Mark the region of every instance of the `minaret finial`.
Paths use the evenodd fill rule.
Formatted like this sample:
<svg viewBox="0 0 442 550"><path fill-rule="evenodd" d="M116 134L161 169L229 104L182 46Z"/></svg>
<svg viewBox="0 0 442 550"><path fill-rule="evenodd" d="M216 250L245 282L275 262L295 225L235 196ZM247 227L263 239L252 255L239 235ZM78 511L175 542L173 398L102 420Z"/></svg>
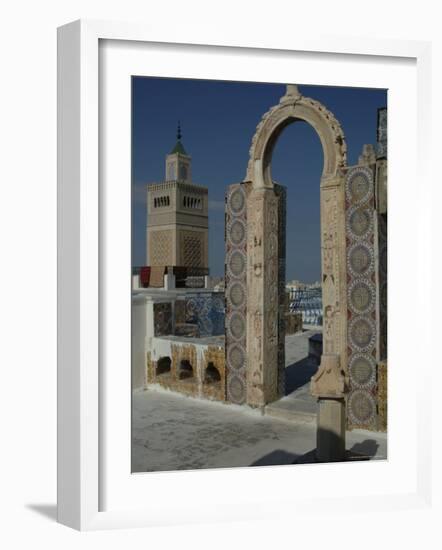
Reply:
<svg viewBox="0 0 442 550"><path fill-rule="evenodd" d="M287 85L286 86L286 90L285 95L281 97L280 102L285 102L290 101L297 100L297 98L301 97L301 93L300 93L297 85L295 84L289 84Z"/></svg>
<svg viewBox="0 0 442 550"><path fill-rule="evenodd" d="M176 133L177 140L174 147L170 153L171 154L176 154L178 153L182 155L188 156L185 150L181 141L182 135L181 128L181 124L179 120L178 119L177 128L177 135Z"/></svg>
<svg viewBox="0 0 442 550"><path fill-rule="evenodd" d="M299 96L300 94L298 88L299 87L295 84L288 84L286 87L286 95L295 96Z"/></svg>

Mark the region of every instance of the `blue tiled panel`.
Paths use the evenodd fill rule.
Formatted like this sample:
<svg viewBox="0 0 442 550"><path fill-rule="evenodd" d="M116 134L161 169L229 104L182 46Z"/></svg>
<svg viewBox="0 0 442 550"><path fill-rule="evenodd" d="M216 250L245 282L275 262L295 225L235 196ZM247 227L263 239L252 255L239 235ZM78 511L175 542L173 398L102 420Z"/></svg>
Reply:
<svg viewBox="0 0 442 550"><path fill-rule="evenodd" d="M224 293L212 293L199 293L186 297L186 323L197 323L200 337L219 335L224 334Z"/></svg>

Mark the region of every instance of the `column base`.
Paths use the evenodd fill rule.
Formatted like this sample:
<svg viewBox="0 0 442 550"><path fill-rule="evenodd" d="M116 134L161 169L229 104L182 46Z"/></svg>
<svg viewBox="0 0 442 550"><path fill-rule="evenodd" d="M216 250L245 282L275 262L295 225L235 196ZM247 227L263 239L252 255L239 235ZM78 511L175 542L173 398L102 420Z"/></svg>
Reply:
<svg viewBox="0 0 442 550"><path fill-rule="evenodd" d="M317 442L316 457L318 461L324 462L341 461L345 460L345 402L343 398L318 398L318 405L317 428Z"/></svg>

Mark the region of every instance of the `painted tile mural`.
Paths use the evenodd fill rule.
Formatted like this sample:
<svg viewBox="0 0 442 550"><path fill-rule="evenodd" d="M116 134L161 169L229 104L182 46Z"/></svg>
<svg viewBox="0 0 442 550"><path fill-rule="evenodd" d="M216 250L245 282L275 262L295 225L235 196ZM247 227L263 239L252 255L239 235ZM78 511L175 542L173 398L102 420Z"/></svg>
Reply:
<svg viewBox="0 0 442 550"><path fill-rule="evenodd" d="M197 324L199 336L202 337L220 335L224 333L224 294L219 292L214 293L199 293L186 297L185 316L185 322Z"/></svg>

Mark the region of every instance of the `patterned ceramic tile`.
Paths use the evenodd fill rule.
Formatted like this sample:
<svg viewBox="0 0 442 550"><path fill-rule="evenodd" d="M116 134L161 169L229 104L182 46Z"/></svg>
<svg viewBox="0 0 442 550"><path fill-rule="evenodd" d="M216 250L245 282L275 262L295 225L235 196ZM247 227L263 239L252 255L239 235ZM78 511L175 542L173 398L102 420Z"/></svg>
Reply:
<svg viewBox="0 0 442 550"><path fill-rule="evenodd" d="M377 339L374 228L374 181L372 168L364 166L356 166L349 169L346 180L346 215L347 261L348 272L347 281L347 308L348 328L347 332L348 358L348 368L350 384L350 390L347 400L348 425L352 427L372 429L376 428L377 414L376 385L376 347Z"/></svg>
<svg viewBox="0 0 442 550"><path fill-rule="evenodd" d="M246 361L247 351L246 328L246 283L247 261L247 197L245 184L235 184L228 187L226 199L226 232L225 236L226 250L225 282L226 288L226 311L225 318L227 397L228 401L239 404L246 402Z"/></svg>
<svg viewBox="0 0 442 550"><path fill-rule="evenodd" d="M172 334L172 305L169 301L164 303L155 303L153 307L154 309L154 336L164 336Z"/></svg>

